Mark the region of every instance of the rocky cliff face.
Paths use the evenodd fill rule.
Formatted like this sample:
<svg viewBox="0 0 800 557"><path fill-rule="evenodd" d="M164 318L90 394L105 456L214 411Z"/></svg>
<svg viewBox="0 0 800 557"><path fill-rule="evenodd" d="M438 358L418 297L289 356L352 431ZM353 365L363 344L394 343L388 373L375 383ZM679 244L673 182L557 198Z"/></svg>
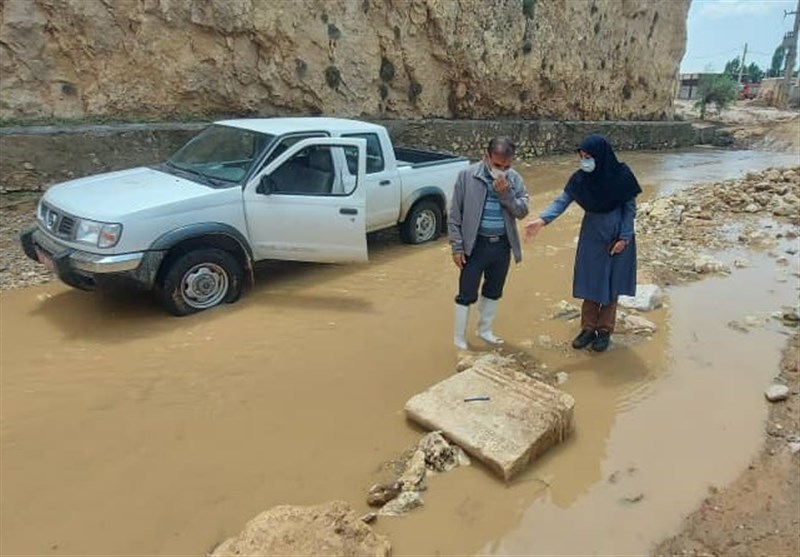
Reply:
<svg viewBox="0 0 800 557"><path fill-rule="evenodd" d="M446 117L452 118L660 119L671 115L675 76L685 47L685 24L689 0L0 0L0 119L115 117L169 118L189 114L328 114L382 118Z"/></svg>

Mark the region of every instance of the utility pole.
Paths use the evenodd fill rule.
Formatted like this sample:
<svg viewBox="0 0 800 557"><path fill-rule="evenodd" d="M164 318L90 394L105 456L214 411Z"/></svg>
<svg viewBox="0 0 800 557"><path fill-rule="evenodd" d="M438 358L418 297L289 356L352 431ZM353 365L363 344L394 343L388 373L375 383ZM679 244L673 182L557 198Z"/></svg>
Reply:
<svg viewBox="0 0 800 557"><path fill-rule="evenodd" d="M743 54L741 59L738 78L738 83L740 84L742 83L742 79L743 71L745 66L745 62L747 51L747 43L745 43L744 48Z"/></svg>
<svg viewBox="0 0 800 557"><path fill-rule="evenodd" d="M786 38L785 43L787 48L786 63L783 83L781 88L780 103L783 107L788 104L790 93L791 79L794 69L797 51L798 37L798 33L800 30L800 0L798 0L795 12L785 12L784 18L789 15L794 15L794 23L792 35Z"/></svg>

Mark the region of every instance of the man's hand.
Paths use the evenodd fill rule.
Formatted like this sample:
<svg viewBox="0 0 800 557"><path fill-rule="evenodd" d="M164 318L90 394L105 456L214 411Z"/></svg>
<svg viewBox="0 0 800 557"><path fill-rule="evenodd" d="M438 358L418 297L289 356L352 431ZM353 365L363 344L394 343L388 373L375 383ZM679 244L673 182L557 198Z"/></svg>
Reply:
<svg viewBox="0 0 800 557"><path fill-rule="evenodd" d="M504 173L503 175L498 178L494 180L494 188L497 193L505 193L508 189L508 182Z"/></svg>
<svg viewBox="0 0 800 557"><path fill-rule="evenodd" d="M524 232L525 240L528 241L532 240L540 231L546 224L542 218L538 218L528 222L524 226Z"/></svg>
<svg viewBox="0 0 800 557"><path fill-rule="evenodd" d="M620 253L626 248L627 244L627 240L617 240L612 246L609 252L612 256Z"/></svg>
<svg viewBox="0 0 800 557"><path fill-rule="evenodd" d="M453 260L455 264L459 269L463 269L463 268L466 263L466 257L464 253L462 252L458 252L453 254Z"/></svg>

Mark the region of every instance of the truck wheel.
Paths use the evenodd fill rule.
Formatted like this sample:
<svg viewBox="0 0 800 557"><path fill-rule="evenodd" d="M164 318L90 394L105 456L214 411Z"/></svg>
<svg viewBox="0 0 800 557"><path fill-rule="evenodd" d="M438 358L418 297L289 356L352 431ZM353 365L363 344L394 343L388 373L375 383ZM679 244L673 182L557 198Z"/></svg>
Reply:
<svg viewBox="0 0 800 557"><path fill-rule="evenodd" d="M177 316L184 316L214 307L222 303L231 303L237 300L241 293L244 273L242 267L232 255L220 249L203 249L189 252L180 256L169 264L157 291L160 301L167 311Z"/></svg>
<svg viewBox="0 0 800 557"><path fill-rule="evenodd" d="M413 244L419 244L437 239L439 237L443 223L442 212L438 204L433 201L423 200L414 205L407 216L406 220L402 223L400 231L402 240L406 243Z"/></svg>

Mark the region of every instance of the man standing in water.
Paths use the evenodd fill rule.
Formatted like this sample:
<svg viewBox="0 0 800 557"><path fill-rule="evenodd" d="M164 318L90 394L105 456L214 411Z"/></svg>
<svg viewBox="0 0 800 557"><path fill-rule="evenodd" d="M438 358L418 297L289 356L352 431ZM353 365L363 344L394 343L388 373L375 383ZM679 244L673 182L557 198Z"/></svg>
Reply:
<svg viewBox="0 0 800 557"><path fill-rule="evenodd" d="M494 334L492 328L510 264L511 252L517 264L521 259L521 247L515 219L523 219L528 213L528 196L522 177L511 167L515 154L515 145L509 137L495 137L489 142L486 153L481 161L461 171L455 185L448 221L449 235L453 260L460 271L458 294L455 299L454 345L460 349L468 349L466 335L470 306L477 301L480 287L479 317L477 334L483 340L494 345L503 343L501 339Z"/></svg>

